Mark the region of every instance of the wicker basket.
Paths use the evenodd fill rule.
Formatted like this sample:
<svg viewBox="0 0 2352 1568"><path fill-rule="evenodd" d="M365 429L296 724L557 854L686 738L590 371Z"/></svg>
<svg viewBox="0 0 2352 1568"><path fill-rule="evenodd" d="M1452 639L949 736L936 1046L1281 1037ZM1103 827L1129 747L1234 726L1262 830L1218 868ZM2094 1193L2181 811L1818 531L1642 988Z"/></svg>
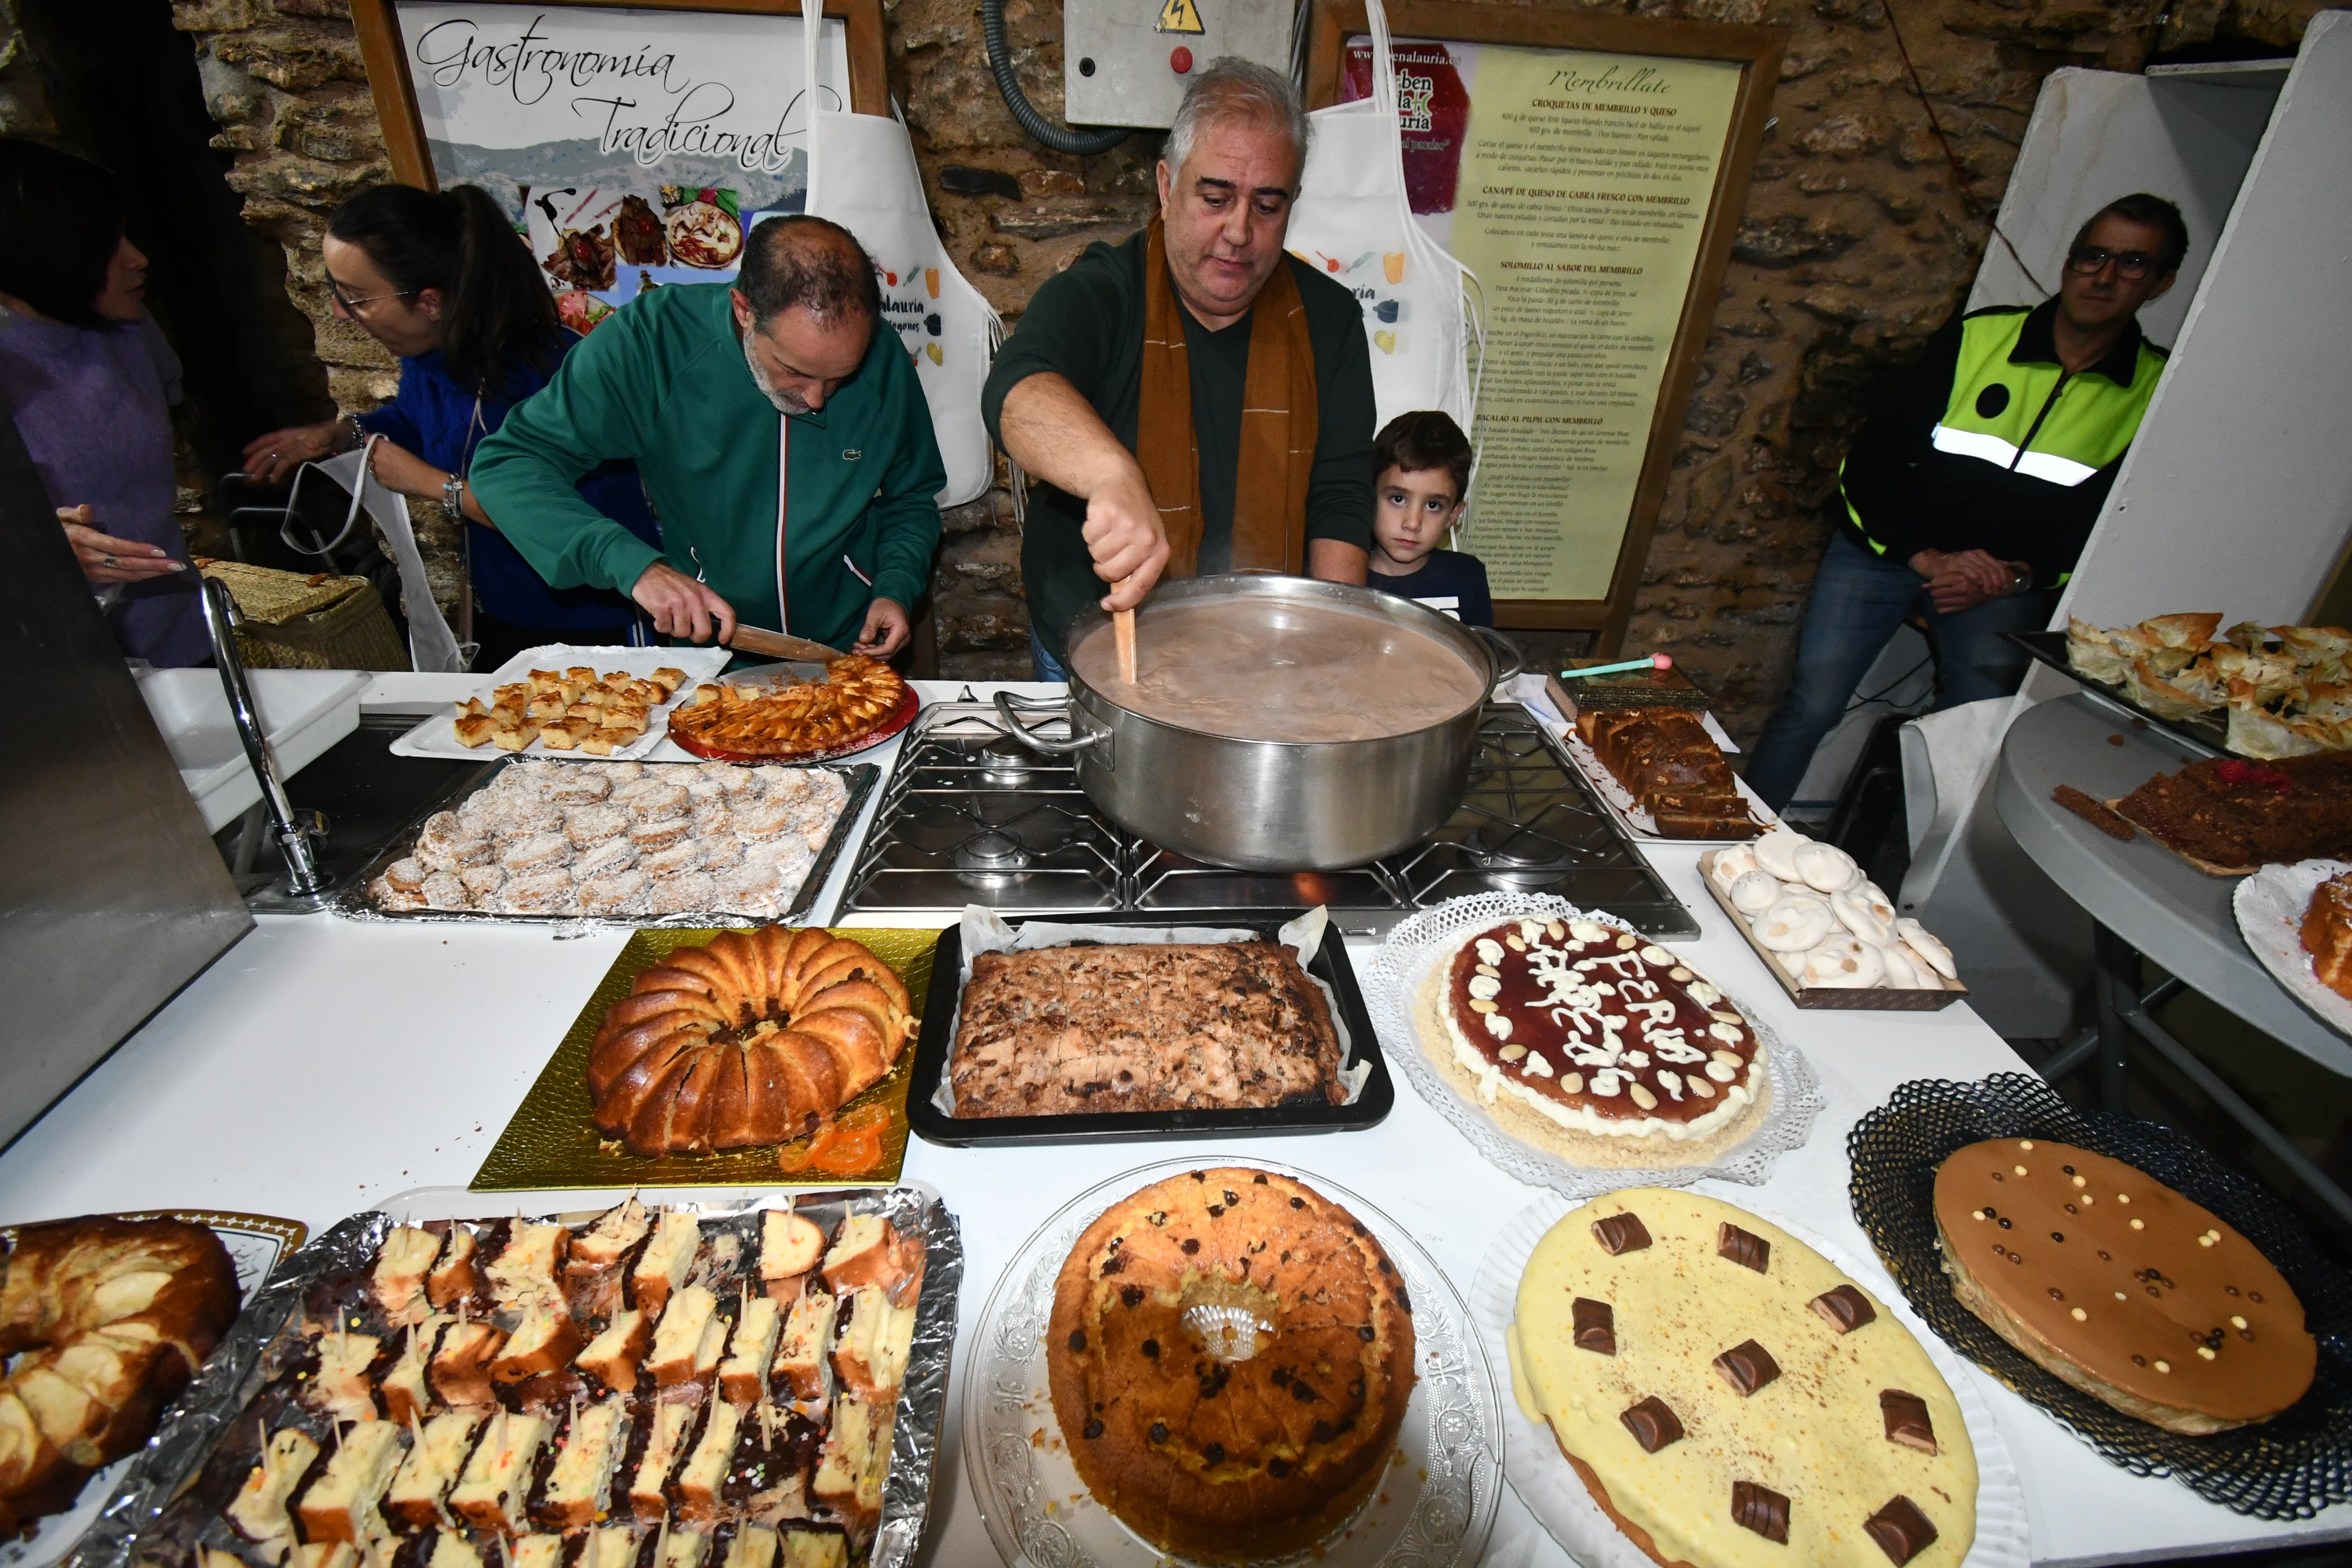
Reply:
<svg viewBox="0 0 2352 1568"><path fill-rule="evenodd" d="M206 561L199 565L204 575L223 581L236 602L244 620L236 634L239 656L248 668L407 670L412 663L374 588L363 577L331 575L313 576L227 561Z"/></svg>

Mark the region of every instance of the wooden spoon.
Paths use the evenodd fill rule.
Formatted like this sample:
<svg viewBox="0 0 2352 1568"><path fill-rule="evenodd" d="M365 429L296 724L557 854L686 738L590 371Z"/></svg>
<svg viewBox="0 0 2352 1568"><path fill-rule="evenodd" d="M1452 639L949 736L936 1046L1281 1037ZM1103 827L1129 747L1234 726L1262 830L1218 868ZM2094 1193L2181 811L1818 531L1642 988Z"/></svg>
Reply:
<svg viewBox="0 0 2352 1568"><path fill-rule="evenodd" d="M1114 612L1113 618L1119 678L1127 684L1133 685L1137 680L1136 614L1132 608Z"/></svg>

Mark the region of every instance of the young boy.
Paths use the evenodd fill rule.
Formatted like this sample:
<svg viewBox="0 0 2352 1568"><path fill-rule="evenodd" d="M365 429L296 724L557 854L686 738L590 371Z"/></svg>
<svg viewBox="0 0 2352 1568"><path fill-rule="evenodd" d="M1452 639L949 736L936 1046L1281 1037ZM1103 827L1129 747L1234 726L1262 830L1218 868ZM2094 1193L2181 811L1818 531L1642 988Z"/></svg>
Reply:
<svg viewBox="0 0 2352 1568"><path fill-rule="evenodd" d="M1471 625L1495 625L1485 565L1473 555L1435 547L1461 513L1473 451L1463 432L1446 414L1434 410L1406 413L1391 421L1376 437L1376 508L1368 585L1410 599Z"/></svg>

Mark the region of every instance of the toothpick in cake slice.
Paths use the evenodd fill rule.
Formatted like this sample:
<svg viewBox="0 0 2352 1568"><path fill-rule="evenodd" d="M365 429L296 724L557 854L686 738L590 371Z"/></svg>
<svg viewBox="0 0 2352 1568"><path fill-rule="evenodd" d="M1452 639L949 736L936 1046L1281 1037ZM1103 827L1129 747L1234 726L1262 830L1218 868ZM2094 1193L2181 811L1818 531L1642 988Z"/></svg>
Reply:
<svg viewBox="0 0 2352 1568"><path fill-rule="evenodd" d="M856 1527L862 1535L878 1521L883 1479L889 1460L893 1406L845 1393L833 1402L833 1419L823 1446L811 1489L814 1499Z"/></svg>
<svg viewBox="0 0 2352 1568"><path fill-rule="evenodd" d="M879 1285L887 1288L903 1282L908 1270L898 1234L883 1217L870 1214L852 1214L845 1220L831 1248L823 1258L822 1270L826 1282L836 1294L860 1287Z"/></svg>
<svg viewBox="0 0 2352 1568"><path fill-rule="evenodd" d="M722 1568L774 1568L779 1552L778 1531L772 1527L754 1523L748 1523L739 1527L730 1542Z"/></svg>
<svg viewBox="0 0 2352 1568"><path fill-rule="evenodd" d="M381 1342L375 1336L351 1333L331 1328L317 1340L318 1365L302 1394L303 1403L337 1424L374 1420L378 1414L373 1396L373 1383L367 1373L375 1360Z"/></svg>
<svg viewBox="0 0 2352 1568"><path fill-rule="evenodd" d="M443 1237L421 1227L401 1226L392 1229L382 1245L371 1280L371 1292L394 1327L406 1327L423 1321L431 1310L425 1292L425 1280L442 1249Z"/></svg>
<svg viewBox="0 0 2352 1568"><path fill-rule="evenodd" d="M386 1418L404 1426L433 1414L436 1404L429 1381L430 1363L443 1331L456 1321L454 1317L436 1312L406 1329L401 1354L379 1384Z"/></svg>
<svg viewBox="0 0 2352 1568"><path fill-rule="evenodd" d="M593 1530L584 1538L574 1568L634 1568L639 1551L639 1544L634 1532L628 1527L616 1525Z"/></svg>
<svg viewBox="0 0 2352 1568"><path fill-rule="evenodd" d="M453 1226L438 1260L427 1277L425 1289L429 1303L436 1310L456 1310L462 1302L478 1310L488 1305L488 1295L480 1271L478 1244L471 1232L459 1226Z"/></svg>
<svg viewBox="0 0 2352 1568"><path fill-rule="evenodd" d="M768 1374L782 1331L782 1314L776 1301L769 1297L746 1297L741 1303L731 1341L730 1354L719 1368L719 1383L725 1399L739 1405L753 1405L766 1396Z"/></svg>
<svg viewBox="0 0 2352 1568"><path fill-rule="evenodd" d="M533 1508L534 1516L551 1530L567 1531L589 1525L609 1509L612 1478L628 1446L632 1430L623 1396L616 1395L579 1410L572 1419L547 1481L543 1497Z"/></svg>
<svg viewBox="0 0 2352 1568"><path fill-rule="evenodd" d="M805 1279L822 1258L826 1243L823 1230L810 1219L789 1209L771 1209L763 1215L759 1268L764 1294L787 1307L803 1293Z"/></svg>
<svg viewBox="0 0 2352 1568"><path fill-rule="evenodd" d="M709 1536L698 1531L669 1529L662 1539L654 1568L702 1568L708 1555Z"/></svg>
<svg viewBox="0 0 2352 1568"><path fill-rule="evenodd" d="M655 1334L646 1367L659 1387L672 1387L714 1372L723 1351L728 1325L719 1315L717 1297L705 1286L688 1286L670 1297Z"/></svg>
<svg viewBox="0 0 2352 1568"><path fill-rule="evenodd" d="M499 1411L473 1451L447 1503L452 1511L477 1529L514 1534L521 1531L525 1521L525 1506L538 1453L549 1436L551 1423L541 1416Z"/></svg>
<svg viewBox="0 0 2352 1568"><path fill-rule="evenodd" d="M666 1518L668 1507L667 1482L686 1450L688 1436L698 1413L696 1405L673 1404L656 1406L648 1440L629 1489L630 1504L638 1518L650 1521Z"/></svg>
<svg viewBox="0 0 2352 1568"><path fill-rule="evenodd" d="M609 1390L625 1394L635 1389L640 1366L653 1340L653 1315L639 1309L625 1309L614 1314L604 1330L574 1359L573 1367L594 1377Z"/></svg>
<svg viewBox="0 0 2352 1568"><path fill-rule="evenodd" d="M296 1542L288 1500L320 1453L319 1445L302 1430L289 1426L270 1435L256 1465L226 1510L230 1523L272 1563L283 1563Z"/></svg>
<svg viewBox="0 0 2352 1568"><path fill-rule="evenodd" d="M356 1423L346 1431L320 1477L305 1490L295 1510L304 1536L310 1543L341 1542L356 1545L390 1535L378 1506L391 1484L403 1456L401 1426L387 1421L371 1420Z"/></svg>
<svg viewBox="0 0 2352 1568"><path fill-rule="evenodd" d="M916 1318L914 1306L894 1306L885 1288L872 1287L852 1290L842 1300L841 1314L846 1321L839 1324L832 1357L835 1371L850 1388L869 1398L888 1399L899 1387L909 1355Z"/></svg>
<svg viewBox="0 0 2352 1568"><path fill-rule="evenodd" d="M488 1279L495 1307L503 1311L520 1313L532 1307L548 1307L562 1312L566 1307L559 1273L567 1253L572 1236L568 1228L558 1223L517 1222L509 1227L508 1244L488 1268Z"/></svg>
<svg viewBox="0 0 2352 1568"><path fill-rule="evenodd" d="M451 1530L443 1530L436 1534L430 1552L426 1559L426 1568L486 1568L481 1557L466 1537Z"/></svg>
<svg viewBox="0 0 2352 1568"><path fill-rule="evenodd" d="M782 1538L782 1553L781 1568L846 1568L850 1559L848 1538L840 1531L802 1527L787 1529Z"/></svg>
<svg viewBox="0 0 2352 1568"><path fill-rule="evenodd" d="M807 1295L794 1304L785 1324L772 1366L772 1373L788 1390L793 1400L820 1403L832 1395L833 1370L827 1352L832 1340L838 1302L835 1296L819 1292Z"/></svg>
<svg viewBox="0 0 2352 1568"><path fill-rule="evenodd" d="M412 1443L385 1497L383 1509L391 1517L412 1528L454 1524L444 1501L460 1477L479 1432L488 1418L476 1411L453 1411L436 1415L428 1422L410 1426Z"/></svg>
<svg viewBox="0 0 2352 1568"><path fill-rule="evenodd" d="M702 1240L698 1223L692 1215L675 1209L663 1209L657 1216L652 1236L632 1275L632 1305L656 1314L664 1310L672 1293L683 1285L692 1268Z"/></svg>
<svg viewBox="0 0 2352 1568"><path fill-rule="evenodd" d="M583 1345L583 1337L575 1321L562 1305L534 1304L525 1310L521 1321L488 1367L494 1383L513 1384L570 1366Z"/></svg>
<svg viewBox="0 0 2352 1568"><path fill-rule="evenodd" d="M705 1525L715 1521L719 1510L723 1485L735 1448L742 1420L742 1408L715 1397L709 1407L700 1436L674 1485L680 1519Z"/></svg>
<svg viewBox="0 0 2352 1568"><path fill-rule="evenodd" d="M428 1380L442 1403L452 1407L488 1409L498 1404L488 1366L504 1344L506 1337L493 1323L467 1321L446 1329L429 1363Z"/></svg>

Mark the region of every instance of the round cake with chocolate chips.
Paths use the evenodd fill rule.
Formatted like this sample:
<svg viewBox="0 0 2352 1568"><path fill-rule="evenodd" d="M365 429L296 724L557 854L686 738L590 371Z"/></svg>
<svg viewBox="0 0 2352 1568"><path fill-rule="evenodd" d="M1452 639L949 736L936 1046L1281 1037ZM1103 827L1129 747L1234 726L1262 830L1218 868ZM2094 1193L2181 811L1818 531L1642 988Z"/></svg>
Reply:
<svg viewBox="0 0 2352 1568"><path fill-rule="evenodd" d="M1675 1568L1958 1568L1976 1532L1977 1463L1958 1404L1920 1343L1872 1294L1801 1241L1743 1209L1687 1190L1624 1188L1570 1212L1538 1240L1520 1278L1506 1340L1515 1399L1528 1420L1546 1427L1601 1510L1653 1561Z"/></svg>
<svg viewBox="0 0 2352 1568"><path fill-rule="evenodd" d="M1676 955L1633 932L1596 921L1528 916L1498 924L1467 937L1434 968L1422 989L1420 1034L1439 1068L1516 1136L1581 1163L1636 1168L1705 1163L1748 1131L1768 1096L1767 1053L1750 1021Z"/></svg>
<svg viewBox="0 0 2352 1568"><path fill-rule="evenodd" d="M2317 1352L2299 1300L2283 1276L2252 1243L2201 1206L2128 1164L2080 1148L2034 1139L2003 1139L1971 1144L1950 1154L1936 1174L1934 1205L1944 1263L1958 1301L2030 1359L2063 1381L2121 1411L2171 1431L2203 1436L2268 1419L2300 1400L2314 1380Z"/></svg>
<svg viewBox="0 0 2352 1568"><path fill-rule="evenodd" d="M1395 1447L1415 1377L1412 1301L1392 1261L1363 1225L1301 1181L1240 1166L1172 1176L1113 1204L1079 1238L1059 1273L1046 1345L1052 1399L1063 1438L1090 1494L1146 1540L1168 1552L1237 1562L1306 1550L1345 1522L1376 1488Z"/></svg>

